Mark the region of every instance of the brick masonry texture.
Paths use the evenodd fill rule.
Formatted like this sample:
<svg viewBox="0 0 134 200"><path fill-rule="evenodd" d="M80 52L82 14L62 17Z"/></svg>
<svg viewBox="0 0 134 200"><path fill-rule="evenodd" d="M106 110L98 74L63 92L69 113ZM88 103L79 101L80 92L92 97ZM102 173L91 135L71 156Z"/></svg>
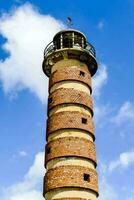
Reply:
<svg viewBox="0 0 134 200"><path fill-rule="evenodd" d="M92 160L96 165L96 154L95 147L94 143L86 139L84 139L76 137L63 137L65 138L60 138L55 140L48 143L47 142L46 149L45 160L45 164L46 166L47 162L51 160L51 159L63 157L67 157L71 156L80 157Z"/></svg>
<svg viewBox="0 0 134 200"><path fill-rule="evenodd" d="M80 68L77 67L73 68L69 68L67 67L60 70L57 70L50 75L49 82L49 92L51 88L55 83L58 83L62 81L69 81L67 80L74 81L78 81L83 83L87 85L90 89L90 91L92 91L91 86L91 77L90 73L85 71Z"/></svg>
<svg viewBox="0 0 134 200"><path fill-rule="evenodd" d="M58 105L65 104L72 104L70 103L75 104L77 104L82 105L88 107L88 109L90 109L93 116L93 102L91 96L90 96L84 92L77 90L76 90L72 88L61 88L56 90L51 94L49 95L48 104L48 108L49 110L53 108Z"/></svg>
<svg viewBox="0 0 134 200"><path fill-rule="evenodd" d="M48 118L47 123L47 136L52 133L58 130L65 129L81 129L91 133L94 137L94 125L92 121L92 120L89 115L82 113L81 113L77 111L63 111L65 112L61 112L53 114L52 116Z"/></svg>
<svg viewBox="0 0 134 200"><path fill-rule="evenodd" d="M48 170L45 176L44 185L44 194L49 191L55 189L61 188L72 187L84 188L89 189L93 191L98 195L98 189L97 174L95 170L84 167L78 166L62 166L52 169Z"/></svg>
<svg viewBox="0 0 134 200"><path fill-rule="evenodd" d="M85 63L75 59L65 59L61 60L61 61L54 64L52 69L54 70L51 71L57 71L55 69L60 69L60 70L64 68L75 68L73 67L81 69L87 72L88 73L90 73L88 67Z"/></svg>

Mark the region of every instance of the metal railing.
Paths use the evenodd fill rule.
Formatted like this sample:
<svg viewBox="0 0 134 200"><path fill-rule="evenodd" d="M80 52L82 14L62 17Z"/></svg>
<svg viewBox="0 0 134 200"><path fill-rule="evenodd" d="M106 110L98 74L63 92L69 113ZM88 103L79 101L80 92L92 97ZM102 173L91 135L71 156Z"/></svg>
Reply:
<svg viewBox="0 0 134 200"><path fill-rule="evenodd" d="M80 44L79 45L79 40L78 43L72 44L69 42L65 44L67 45L62 45L62 46L60 49L59 47L57 48L55 44L54 45L53 41L49 43L46 47L44 51L44 57L46 57L50 54L56 51L57 50L68 48L73 49L73 48L83 50L87 52L93 56L96 57L96 54L95 49L90 43L86 42L84 45L84 46ZM59 43L60 45L60 42Z"/></svg>

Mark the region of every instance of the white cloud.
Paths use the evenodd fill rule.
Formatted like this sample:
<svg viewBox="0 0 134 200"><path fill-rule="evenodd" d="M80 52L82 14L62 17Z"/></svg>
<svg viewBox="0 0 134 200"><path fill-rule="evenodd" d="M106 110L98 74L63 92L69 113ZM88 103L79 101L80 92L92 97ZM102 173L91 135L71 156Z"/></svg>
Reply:
<svg viewBox="0 0 134 200"><path fill-rule="evenodd" d="M19 155L22 157L24 157L28 155L26 151L22 150L23 151L19 151Z"/></svg>
<svg viewBox="0 0 134 200"><path fill-rule="evenodd" d="M38 12L36 8L35 8L30 4L25 4L15 9L11 12L7 14L3 13L2 17L0 19L0 34L7 40L3 46L3 50L9 53L9 57L4 60L0 60L0 80L2 83L3 88L5 93L15 97L18 91L25 89L29 89L33 93L43 102L46 100L47 94L47 83L48 81L42 71L43 51L46 46L52 39L55 33L64 27L63 23L48 15L43 15ZM102 65L98 73L93 81L94 91L95 95L99 96L101 88L105 84L107 79L107 75L106 66Z"/></svg>
<svg viewBox="0 0 134 200"><path fill-rule="evenodd" d="M100 20L97 26L99 30L102 30L104 27L104 21L101 20L101 22Z"/></svg>
<svg viewBox="0 0 134 200"><path fill-rule="evenodd" d="M2 194L0 194L0 199L3 200L42 200L44 199L42 195L43 175L44 177L45 171L44 166L43 161L44 163L44 152L39 152L35 157L35 159L32 166L30 167L28 171L24 177L23 181L12 185L9 187L4 189ZM113 186L110 185L106 179L107 167L99 162L100 173L99 190L100 193L99 200L118 200L118 195Z"/></svg>
<svg viewBox="0 0 134 200"><path fill-rule="evenodd" d="M94 96L98 97L100 95L102 87L106 84L108 77L107 73L107 69L106 65L102 64L99 66L99 69L96 76L93 78L93 92Z"/></svg>
<svg viewBox="0 0 134 200"><path fill-rule="evenodd" d="M100 64L98 68L98 72L97 73L93 78L92 82L93 88L93 92L94 100L96 100L94 110L94 117L97 124L97 126L103 126L105 122L107 121L105 120L103 119L106 118L109 113L110 113L111 109L108 104L106 105L101 105L98 100L99 100L99 98L101 94L102 90L104 86L107 82L108 78L107 67L105 64ZM101 120L101 123L98 122ZM102 123L103 121L104 123Z"/></svg>
<svg viewBox="0 0 134 200"><path fill-rule="evenodd" d="M109 165L109 171L111 171L116 170L114 169L121 167L119 168L123 167L121 168L127 168L129 165L134 164L134 151L128 151L130 152L125 152L120 154L119 159L116 160L111 162Z"/></svg>
<svg viewBox="0 0 134 200"><path fill-rule="evenodd" d="M134 200L134 192L133 187L131 191L130 188L128 192L127 190L126 192L127 195L126 200Z"/></svg>
<svg viewBox="0 0 134 200"><path fill-rule="evenodd" d="M94 111L94 119L96 123L97 127L102 127L107 123L107 119L109 119L109 117L111 110L110 106L107 104L103 105L98 103L98 102L95 104Z"/></svg>
<svg viewBox="0 0 134 200"><path fill-rule="evenodd" d="M3 46L4 51L8 52L10 56L5 59L0 61L0 79L3 85L3 88L6 94L12 94L24 89L29 89L33 93L43 102L45 101L47 90L47 80L45 76L42 71L43 51L47 44L51 41L53 37L56 32L63 28L63 24L59 21L48 15L43 15L38 12L31 4L26 4L20 7L7 14L3 13L2 17L0 19L0 34L7 40Z"/></svg>
<svg viewBox="0 0 134 200"><path fill-rule="evenodd" d="M99 200L116 200L120 199L120 198L124 200L124 199L129 200L133 200L134 195L133 191L133 185L131 184L129 188L127 184L125 184L125 183L119 187L118 188L117 184L114 184L114 182L117 183L117 178L112 175L114 174L109 173L110 171L108 170L113 170L118 168L116 167L126 167L130 165L130 162L132 165L132 161L134 164L134 158L133 156L134 152L130 151L132 152L126 152L121 154L119 159L116 162L115 160L115 165L112 167L116 166L115 167L114 169L109 169L110 165L109 165L105 164L105 161L103 161L99 160L98 164L99 178L99 194L100 192ZM112 184L111 185L110 180L112 180ZM121 163L117 165L116 163ZM114 165L114 162L113 163Z"/></svg>
<svg viewBox="0 0 134 200"><path fill-rule="evenodd" d="M102 179L101 180L99 185L100 187L100 193L99 200L118 200L119 198L118 199L118 194L113 187L109 184L104 176L100 178Z"/></svg>
<svg viewBox="0 0 134 200"><path fill-rule="evenodd" d="M98 164L99 180L99 200L118 200L118 193L115 189L114 186L109 183L107 177L108 168L104 161L103 162L100 160L98 160Z"/></svg>
<svg viewBox="0 0 134 200"><path fill-rule="evenodd" d="M44 154L42 151L35 156L35 159L33 164L30 168L25 176L23 181L15 184L9 187L4 189L3 192L3 193L0 197L0 199L5 200L43 200L42 193L43 177L45 172L43 163L44 161Z"/></svg>
<svg viewBox="0 0 134 200"><path fill-rule="evenodd" d="M129 122L127 121L132 122L130 121L134 122L134 105L130 102L128 101L124 103L119 110L116 116L112 118L112 121L118 124L119 125L123 123L124 122Z"/></svg>
<svg viewBox="0 0 134 200"><path fill-rule="evenodd" d="M134 200L134 197L128 197L127 200Z"/></svg>

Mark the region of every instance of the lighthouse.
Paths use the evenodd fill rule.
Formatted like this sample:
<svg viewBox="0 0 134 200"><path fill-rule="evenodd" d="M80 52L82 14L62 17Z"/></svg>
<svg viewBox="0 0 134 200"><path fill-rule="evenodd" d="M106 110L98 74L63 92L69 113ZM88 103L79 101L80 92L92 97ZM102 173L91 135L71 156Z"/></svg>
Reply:
<svg viewBox="0 0 134 200"><path fill-rule="evenodd" d="M97 70L96 56L94 47L88 42L85 35L77 30L70 29L66 30L62 30L55 35L52 42L46 47L44 52L43 69L45 74L49 79L48 114L46 125L45 167L46 171L44 178L43 191L43 195L46 200L78 200L83 199L96 200L98 196L98 178L96 169L97 163L96 159L95 134L95 130L93 120L94 111L93 110L92 87L91 79Z"/></svg>

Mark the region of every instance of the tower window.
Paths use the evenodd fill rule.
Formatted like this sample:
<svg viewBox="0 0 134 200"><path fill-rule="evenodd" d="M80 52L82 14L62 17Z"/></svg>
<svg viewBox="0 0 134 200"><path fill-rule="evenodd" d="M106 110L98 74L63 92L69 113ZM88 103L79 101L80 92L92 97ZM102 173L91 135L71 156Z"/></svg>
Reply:
<svg viewBox="0 0 134 200"><path fill-rule="evenodd" d="M85 181L89 182L90 180L90 175L85 173L84 173L83 177L84 181Z"/></svg>
<svg viewBox="0 0 134 200"><path fill-rule="evenodd" d="M86 118L82 118L82 122L83 124L87 124L87 119Z"/></svg>
<svg viewBox="0 0 134 200"><path fill-rule="evenodd" d="M83 77L85 76L85 73L82 71L80 71L79 75Z"/></svg>
<svg viewBox="0 0 134 200"><path fill-rule="evenodd" d="M51 151L51 147L48 147L46 151L48 155Z"/></svg>
<svg viewBox="0 0 134 200"><path fill-rule="evenodd" d="M48 100L49 103L52 103L53 100L51 96Z"/></svg>

